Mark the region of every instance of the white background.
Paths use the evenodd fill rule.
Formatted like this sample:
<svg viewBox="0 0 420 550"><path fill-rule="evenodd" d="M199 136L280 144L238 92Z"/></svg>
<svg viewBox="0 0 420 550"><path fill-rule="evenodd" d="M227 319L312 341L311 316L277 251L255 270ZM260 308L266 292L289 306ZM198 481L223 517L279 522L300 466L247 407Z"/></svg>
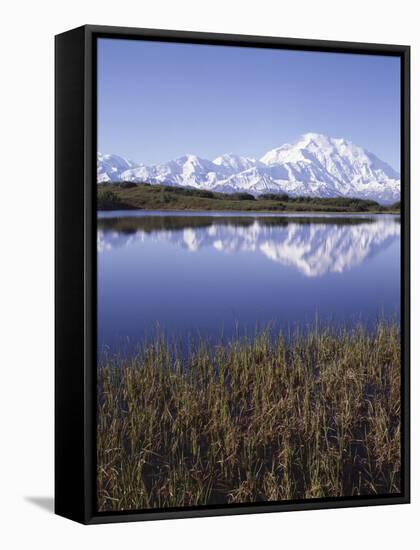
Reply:
<svg viewBox="0 0 420 550"><path fill-rule="evenodd" d="M418 330L419 326L419 251L420 223L417 213L420 204L417 184L419 179L419 63L417 54L420 42L415 0L299 0L293 1L269 0L152 0L148 2L122 0L16 1L2 4L0 87L0 172L1 176L0 229L1 394L0 405L0 544L1 548L123 549L129 546L147 548L288 548L418 548L420 515L419 492L420 453L419 448L420 423L418 402L420 395ZM411 44L412 48L412 186L413 203L412 314L413 327L412 380L413 392L412 505L200 519L84 527L52 514L53 474L53 35L86 23L340 40Z"/></svg>

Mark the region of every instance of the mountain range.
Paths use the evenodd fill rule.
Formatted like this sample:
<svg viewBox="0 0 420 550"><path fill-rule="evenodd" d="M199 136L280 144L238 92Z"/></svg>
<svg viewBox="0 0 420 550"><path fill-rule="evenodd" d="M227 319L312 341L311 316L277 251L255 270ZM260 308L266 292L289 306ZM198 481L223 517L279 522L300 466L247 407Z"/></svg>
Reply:
<svg viewBox="0 0 420 550"><path fill-rule="evenodd" d="M190 154L165 163L148 166L131 161L114 154L97 154L97 175L98 183L114 183L124 181L196 188L226 193L245 192L255 195L266 193L285 193L291 196L343 197L355 197L375 200L385 205L400 200L400 175L388 164L372 153L342 138L332 138L318 133L309 133L302 135L294 144L285 144L266 153L259 159L241 156L229 153L210 160Z"/></svg>

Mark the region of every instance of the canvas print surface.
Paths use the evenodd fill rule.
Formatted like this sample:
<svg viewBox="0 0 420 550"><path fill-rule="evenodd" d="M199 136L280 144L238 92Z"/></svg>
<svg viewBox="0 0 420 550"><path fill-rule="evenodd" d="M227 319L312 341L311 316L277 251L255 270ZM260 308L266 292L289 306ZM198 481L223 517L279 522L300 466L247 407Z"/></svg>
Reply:
<svg viewBox="0 0 420 550"><path fill-rule="evenodd" d="M97 257L98 261L97 420L97 511L147 510L392 494L401 493L400 412L401 362L400 313L401 282L400 243L400 57L100 38L97 44Z"/></svg>

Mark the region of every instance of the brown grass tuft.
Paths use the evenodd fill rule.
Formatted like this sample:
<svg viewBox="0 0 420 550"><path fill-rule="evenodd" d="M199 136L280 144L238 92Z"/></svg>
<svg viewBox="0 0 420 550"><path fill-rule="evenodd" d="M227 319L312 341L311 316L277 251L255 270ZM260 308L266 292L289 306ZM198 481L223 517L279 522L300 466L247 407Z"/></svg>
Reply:
<svg viewBox="0 0 420 550"><path fill-rule="evenodd" d="M287 344L280 334L276 340L265 330L250 341L238 339L227 345L213 348L202 343L188 358L183 358L161 339L148 346L135 358L109 360L98 368L97 493L99 511L110 511L231 503L395 493L400 491L400 335L397 325L380 323L372 335L361 328L336 332L330 330L314 331L306 335L297 335Z"/></svg>

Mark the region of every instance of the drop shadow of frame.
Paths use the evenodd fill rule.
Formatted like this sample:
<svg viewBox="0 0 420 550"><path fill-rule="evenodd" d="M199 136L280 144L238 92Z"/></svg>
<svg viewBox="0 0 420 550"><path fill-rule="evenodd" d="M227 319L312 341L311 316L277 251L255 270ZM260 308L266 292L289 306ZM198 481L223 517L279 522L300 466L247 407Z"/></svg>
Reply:
<svg viewBox="0 0 420 550"><path fill-rule="evenodd" d="M54 513L54 498L51 496L25 496L25 501L30 503L40 508L49 513Z"/></svg>

